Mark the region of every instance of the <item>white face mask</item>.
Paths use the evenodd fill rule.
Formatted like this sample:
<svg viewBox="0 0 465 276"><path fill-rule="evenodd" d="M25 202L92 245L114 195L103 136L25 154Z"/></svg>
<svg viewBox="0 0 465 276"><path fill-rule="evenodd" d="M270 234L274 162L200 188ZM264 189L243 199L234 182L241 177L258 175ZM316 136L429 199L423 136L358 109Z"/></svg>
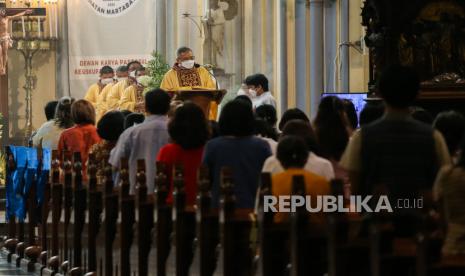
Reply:
<svg viewBox="0 0 465 276"><path fill-rule="evenodd" d="M106 79L102 79L100 80L101 84L105 85L109 84L113 82L113 78L104 78Z"/></svg>
<svg viewBox="0 0 465 276"><path fill-rule="evenodd" d="M249 93L250 97L254 98L257 97L257 91L253 89L249 89Z"/></svg>
<svg viewBox="0 0 465 276"><path fill-rule="evenodd" d="M129 78L127 77L119 77L117 78L118 82L121 81L127 80Z"/></svg>
<svg viewBox="0 0 465 276"><path fill-rule="evenodd" d="M133 71L131 72L130 72L129 76L135 78L136 78L136 73L137 72Z"/></svg>
<svg viewBox="0 0 465 276"><path fill-rule="evenodd" d="M192 69L194 67L195 61L193 60L188 60L181 62L181 66L187 69Z"/></svg>

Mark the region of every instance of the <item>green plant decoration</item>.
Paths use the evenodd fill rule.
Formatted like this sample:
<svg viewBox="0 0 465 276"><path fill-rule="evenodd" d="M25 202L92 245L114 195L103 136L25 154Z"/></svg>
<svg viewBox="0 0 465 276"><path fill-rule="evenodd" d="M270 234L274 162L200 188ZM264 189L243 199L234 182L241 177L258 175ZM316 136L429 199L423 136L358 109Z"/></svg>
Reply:
<svg viewBox="0 0 465 276"><path fill-rule="evenodd" d="M170 67L166 62L165 58L159 53L155 51L153 52L152 53L152 59L147 63L148 74L151 78L151 82L150 80L148 87L150 89L154 89L159 88L164 76L170 69Z"/></svg>

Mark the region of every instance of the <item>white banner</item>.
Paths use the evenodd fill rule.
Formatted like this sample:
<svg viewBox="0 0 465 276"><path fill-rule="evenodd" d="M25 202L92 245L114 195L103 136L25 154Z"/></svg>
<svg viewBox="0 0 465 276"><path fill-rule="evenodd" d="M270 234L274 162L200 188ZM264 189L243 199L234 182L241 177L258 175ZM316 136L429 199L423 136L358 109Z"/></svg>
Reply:
<svg viewBox="0 0 465 276"><path fill-rule="evenodd" d="M133 60L139 60L143 65L147 63L156 44L155 33L156 28L155 23L155 0L68 0L68 26L70 91L74 98L82 98L90 85L97 81L99 69L106 65L116 68Z"/></svg>

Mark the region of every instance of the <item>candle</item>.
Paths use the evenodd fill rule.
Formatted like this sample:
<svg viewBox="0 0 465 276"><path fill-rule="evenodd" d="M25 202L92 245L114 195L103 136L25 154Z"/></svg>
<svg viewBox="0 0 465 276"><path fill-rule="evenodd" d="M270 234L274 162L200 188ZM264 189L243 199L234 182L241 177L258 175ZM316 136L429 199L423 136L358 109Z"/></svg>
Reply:
<svg viewBox="0 0 465 276"><path fill-rule="evenodd" d="M37 21L38 25L38 36L40 39L41 35L41 21L39 16L37 20L38 22Z"/></svg>
<svg viewBox="0 0 465 276"><path fill-rule="evenodd" d="M20 19L22 19L22 26L23 38L27 37L26 36L25 23L24 16Z"/></svg>

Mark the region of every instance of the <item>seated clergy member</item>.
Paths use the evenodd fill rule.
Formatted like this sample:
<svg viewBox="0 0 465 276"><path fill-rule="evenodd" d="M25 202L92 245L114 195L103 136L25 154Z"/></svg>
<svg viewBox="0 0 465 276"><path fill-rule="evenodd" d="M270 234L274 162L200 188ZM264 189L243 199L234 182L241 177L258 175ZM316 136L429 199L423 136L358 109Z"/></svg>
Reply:
<svg viewBox="0 0 465 276"><path fill-rule="evenodd" d="M156 174L156 166L155 168L156 158L159 150L169 142L168 125L168 119L167 114L170 108L170 103L171 99L168 93L160 89L156 89L145 94L145 107L147 116L143 123L137 125L129 128L124 131L119 138L115 148L111 152L109 162L114 168L119 168L121 158L125 157L129 159L129 169L130 193L134 194L135 190L137 166L137 160L141 159L145 159L148 193L154 193L154 178Z"/></svg>
<svg viewBox="0 0 465 276"><path fill-rule="evenodd" d="M96 115L97 121L108 111L107 100L108 96L114 85L121 81L126 80L128 77L128 69L126 65L122 65L124 66L119 66L116 71L116 80L113 82L105 86L97 98L96 111Z"/></svg>
<svg viewBox="0 0 465 276"><path fill-rule="evenodd" d="M120 110L128 110L134 112L143 113L144 108L143 93L150 81L150 77L146 76L146 69L143 67L135 71L136 73L136 81L134 83L124 90L122 97L118 105Z"/></svg>
<svg viewBox="0 0 465 276"><path fill-rule="evenodd" d="M266 104L271 105L276 109L276 101L275 99L269 90L269 84L268 80L265 75L261 74L255 74L247 77L244 81L248 88L248 94L245 94L251 98L254 111L258 106Z"/></svg>
<svg viewBox="0 0 465 276"><path fill-rule="evenodd" d="M207 69L195 63L193 53L191 49L187 47L182 47L177 50L177 59L171 70L166 73L159 87L167 91L190 90L197 88L204 89L216 89L216 83L212 76ZM211 102L209 119L216 120L218 107L216 102Z"/></svg>
<svg viewBox="0 0 465 276"><path fill-rule="evenodd" d="M118 105L124 93L124 90L134 83L136 81L135 78L135 71L143 66L137 61L132 61L127 65L128 69L128 74L129 74L128 78L123 79L113 86L106 99L108 110L114 110L119 108L119 106Z"/></svg>
<svg viewBox="0 0 465 276"><path fill-rule="evenodd" d="M282 138L278 145L277 152L277 158L285 170L272 176L272 195L277 196L288 196L292 195L293 176L302 175L304 178L306 194L311 196L311 205L314 209L317 201L317 196L327 195L330 194L330 187L327 179L304 169L309 155L309 152L305 142L301 137L290 135ZM315 224L311 225L322 225L326 222L321 214L316 216L310 216L311 221L313 219ZM277 213L274 218L275 222L282 222L287 215L283 213Z"/></svg>
<svg viewBox="0 0 465 276"><path fill-rule="evenodd" d="M105 87L110 84L113 83L114 79L114 69L109 66L105 66L100 69L98 82L91 85L86 94L84 98L84 99L88 101L96 108L99 96Z"/></svg>

